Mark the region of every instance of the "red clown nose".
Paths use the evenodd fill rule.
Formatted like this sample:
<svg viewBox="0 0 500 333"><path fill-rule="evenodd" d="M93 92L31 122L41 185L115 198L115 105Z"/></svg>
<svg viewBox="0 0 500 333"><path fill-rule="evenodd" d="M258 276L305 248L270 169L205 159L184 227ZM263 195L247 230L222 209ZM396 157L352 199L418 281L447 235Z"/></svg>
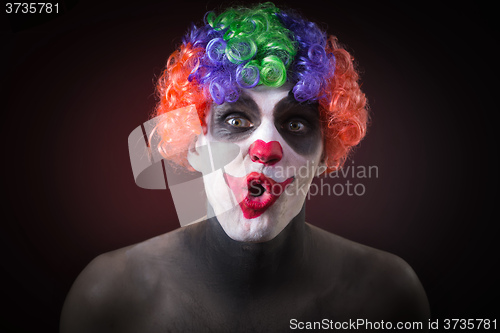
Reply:
<svg viewBox="0 0 500 333"><path fill-rule="evenodd" d="M273 165L280 161L283 155L283 151L280 143L276 141L272 141L267 143L261 140L257 140L249 146L249 154L252 161L269 165Z"/></svg>

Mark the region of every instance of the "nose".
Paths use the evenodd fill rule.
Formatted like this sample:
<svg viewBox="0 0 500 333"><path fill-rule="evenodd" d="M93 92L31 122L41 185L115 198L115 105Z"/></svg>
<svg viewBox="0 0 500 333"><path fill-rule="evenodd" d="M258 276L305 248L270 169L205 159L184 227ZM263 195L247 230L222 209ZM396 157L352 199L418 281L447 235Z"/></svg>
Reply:
<svg viewBox="0 0 500 333"><path fill-rule="evenodd" d="M251 144L249 148L249 154L252 161L269 165L273 165L280 161L283 156L283 149L278 141L265 142L261 140L257 140Z"/></svg>

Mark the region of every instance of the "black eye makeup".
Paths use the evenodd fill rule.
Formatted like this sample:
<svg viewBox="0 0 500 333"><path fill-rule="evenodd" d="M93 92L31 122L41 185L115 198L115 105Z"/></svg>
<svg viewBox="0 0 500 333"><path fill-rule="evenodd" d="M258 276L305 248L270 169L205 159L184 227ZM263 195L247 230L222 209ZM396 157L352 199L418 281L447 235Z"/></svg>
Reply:
<svg viewBox="0 0 500 333"><path fill-rule="evenodd" d="M309 121L304 118L298 117L293 117L283 121L279 121L277 125L281 126L281 130L293 135L301 136L305 136L311 134L311 131L316 129L316 126Z"/></svg>
<svg viewBox="0 0 500 333"><path fill-rule="evenodd" d="M293 95L289 95L281 100L274 106L272 115L275 126L278 132L290 147L296 152L302 155L307 155L315 153L321 144L321 132L318 107L317 103L300 103L295 100ZM235 142L247 139L259 127L262 117L261 111L255 101L249 96L243 93L237 101L233 103L225 103L221 105L214 104L210 112L211 119L210 132L216 140Z"/></svg>
<svg viewBox="0 0 500 333"><path fill-rule="evenodd" d="M275 105L274 112L274 117L275 125L279 132L288 144L298 153L302 155L308 155L314 153L319 148L321 141L321 132L318 107L317 103L300 103L295 100L293 96L290 94Z"/></svg>
<svg viewBox="0 0 500 333"><path fill-rule="evenodd" d="M239 100L233 103L225 103L221 105L214 105L211 110L211 125L210 132L217 140L233 142L246 139L260 123L260 113L258 107L254 101L247 96L242 95Z"/></svg>
<svg viewBox="0 0 500 333"><path fill-rule="evenodd" d="M293 133L300 134L305 134L306 131L307 133L308 127L307 129L308 123L304 124L304 121L294 119L289 121L282 125L283 129Z"/></svg>
<svg viewBox="0 0 500 333"><path fill-rule="evenodd" d="M231 126L238 128L243 128L247 129L253 127L253 122L252 124L249 120L242 116L238 115L231 115L227 117L226 116L225 122Z"/></svg>

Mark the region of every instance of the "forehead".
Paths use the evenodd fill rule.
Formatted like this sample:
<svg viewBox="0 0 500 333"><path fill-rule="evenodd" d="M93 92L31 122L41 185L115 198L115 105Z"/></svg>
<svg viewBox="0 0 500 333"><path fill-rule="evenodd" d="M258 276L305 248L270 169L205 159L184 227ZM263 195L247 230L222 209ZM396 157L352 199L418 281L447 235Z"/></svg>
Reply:
<svg viewBox="0 0 500 333"><path fill-rule="evenodd" d="M271 113L276 105L283 99L288 96L289 92L293 86L288 84L282 86L278 88L270 87L263 85L259 86L249 89L243 90L242 94L252 99L263 113Z"/></svg>
<svg viewBox="0 0 500 333"><path fill-rule="evenodd" d="M317 103L303 103L297 102L291 92L294 84L286 84L278 88L272 87L268 87L263 85L248 89L243 89L240 93L238 100L234 102L226 102L221 105L214 103L206 116L207 123L210 128L212 117L218 117L227 116L227 111L237 111L253 117L252 121L258 120L255 118L272 117L276 120L284 120L283 118L289 116L305 117L306 120L314 123L319 122L319 111Z"/></svg>

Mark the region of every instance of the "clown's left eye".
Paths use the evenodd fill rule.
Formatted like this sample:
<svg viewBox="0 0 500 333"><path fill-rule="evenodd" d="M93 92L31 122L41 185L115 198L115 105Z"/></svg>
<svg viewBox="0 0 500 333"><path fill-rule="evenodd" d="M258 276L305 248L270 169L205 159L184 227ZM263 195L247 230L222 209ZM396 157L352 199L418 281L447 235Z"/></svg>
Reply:
<svg viewBox="0 0 500 333"><path fill-rule="evenodd" d="M246 128L253 127L253 124L247 119L242 117L232 116L233 117L229 117L224 121L228 124L234 127L242 128Z"/></svg>
<svg viewBox="0 0 500 333"><path fill-rule="evenodd" d="M288 130L292 132L301 132L305 131L306 127L301 121L293 120L288 122L287 122L284 127Z"/></svg>

